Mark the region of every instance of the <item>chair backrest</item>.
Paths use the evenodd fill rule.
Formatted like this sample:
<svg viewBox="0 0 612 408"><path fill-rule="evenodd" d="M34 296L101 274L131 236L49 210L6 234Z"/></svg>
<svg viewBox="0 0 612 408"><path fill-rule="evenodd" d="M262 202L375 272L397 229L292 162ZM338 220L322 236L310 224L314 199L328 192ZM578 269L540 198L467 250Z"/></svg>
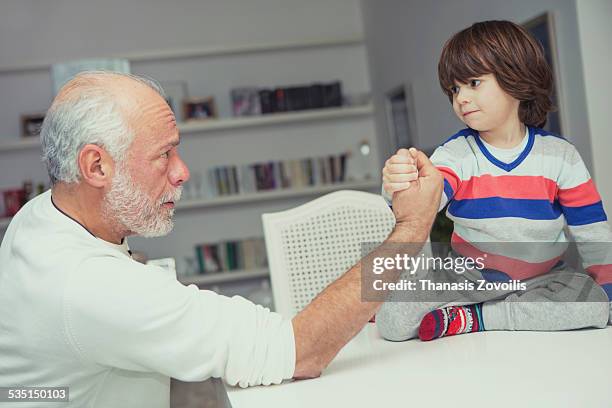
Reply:
<svg viewBox="0 0 612 408"><path fill-rule="evenodd" d="M362 243L380 243L386 239L395 224L395 217L383 198L379 195L357 191L345 190L331 193L287 211L266 214L262 216L276 312L291 318L300 311L319 293L327 286L345 272L362 257Z"/></svg>

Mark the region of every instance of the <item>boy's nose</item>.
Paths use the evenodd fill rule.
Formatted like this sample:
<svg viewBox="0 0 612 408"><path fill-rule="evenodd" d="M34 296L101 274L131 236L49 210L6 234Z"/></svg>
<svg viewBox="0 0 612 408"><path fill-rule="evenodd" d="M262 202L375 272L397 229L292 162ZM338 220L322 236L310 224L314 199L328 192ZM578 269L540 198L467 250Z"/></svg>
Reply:
<svg viewBox="0 0 612 408"><path fill-rule="evenodd" d="M464 89L463 90L463 86L459 91L457 97L459 103L461 104L465 104L470 102L470 93Z"/></svg>

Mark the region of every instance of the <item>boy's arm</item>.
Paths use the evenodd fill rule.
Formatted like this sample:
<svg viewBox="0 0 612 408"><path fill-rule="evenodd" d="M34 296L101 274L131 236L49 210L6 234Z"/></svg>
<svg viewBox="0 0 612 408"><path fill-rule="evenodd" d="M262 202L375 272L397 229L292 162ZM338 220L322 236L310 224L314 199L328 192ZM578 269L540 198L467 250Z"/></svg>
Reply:
<svg viewBox="0 0 612 408"><path fill-rule="evenodd" d="M607 219L600 196L592 179L577 150L572 145L565 158L565 162L557 184L559 188L557 195L561 210L565 216L569 231L576 244L582 260L582 264L585 269L606 292L608 299L612 301L612 229ZM612 324L612 302L609 323Z"/></svg>
<svg viewBox="0 0 612 408"><path fill-rule="evenodd" d="M431 157L432 162L440 172L444 179L444 191L438 211L441 211L446 205L455 195L461 184L461 169L460 164L450 150L446 146L442 145L435 150Z"/></svg>

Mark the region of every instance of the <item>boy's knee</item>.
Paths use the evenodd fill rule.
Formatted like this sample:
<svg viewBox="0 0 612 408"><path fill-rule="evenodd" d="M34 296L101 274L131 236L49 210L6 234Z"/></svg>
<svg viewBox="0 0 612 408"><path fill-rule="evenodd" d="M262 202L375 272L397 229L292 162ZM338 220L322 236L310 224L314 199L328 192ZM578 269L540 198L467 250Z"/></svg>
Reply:
<svg viewBox="0 0 612 408"><path fill-rule="evenodd" d="M597 302L581 302L577 303L578 307L578 311L576 314L576 319L584 319L584 327L604 328L607 326L609 319L610 307L608 302L603 302L599 301Z"/></svg>
<svg viewBox="0 0 612 408"><path fill-rule="evenodd" d="M416 337L419 325L424 313L419 311L409 302L388 302L384 304L376 315L376 323L379 334L388 341L405 341Z"/></svg>
<svg viewBox="0 0 612 408"><path fill-rule="evenodd" d="M584 273L574 272L564 272L556 275L554 280L549 286L556 294L555 298L562 301L591 302L599 302L606 303L609 301L606 293L600 285L598 285L592 277Z"/></svg>

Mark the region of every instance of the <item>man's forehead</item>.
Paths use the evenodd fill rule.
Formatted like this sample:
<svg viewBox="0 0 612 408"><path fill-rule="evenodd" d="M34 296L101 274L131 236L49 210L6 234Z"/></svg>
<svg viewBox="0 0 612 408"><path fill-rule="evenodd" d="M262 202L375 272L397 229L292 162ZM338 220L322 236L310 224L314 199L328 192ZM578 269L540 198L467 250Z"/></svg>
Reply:
<svg viewBox="0 0 612 408"><path fill-rule="evenodd" d="M154 142L157 147L170 145L174 146L178 145L180 141L179 137L179 133L176 120L174 114L170 109L167 109L157 117L159 118L150 123L150 134L154 136Z"/></svg>
<svg viewBox="0 0 612 408"><path fill-rule="evenodd" d="M149 140L149 143L157 143L159 139L178 138L178 130L175 116L165 100L154 90L150 89L146 94L139 98L135 95L130 95L135 98L130 101L128 109L131 114L128 115L134 129L138 131L139 129L144 130L147 135L155 138Z"/></svg>

